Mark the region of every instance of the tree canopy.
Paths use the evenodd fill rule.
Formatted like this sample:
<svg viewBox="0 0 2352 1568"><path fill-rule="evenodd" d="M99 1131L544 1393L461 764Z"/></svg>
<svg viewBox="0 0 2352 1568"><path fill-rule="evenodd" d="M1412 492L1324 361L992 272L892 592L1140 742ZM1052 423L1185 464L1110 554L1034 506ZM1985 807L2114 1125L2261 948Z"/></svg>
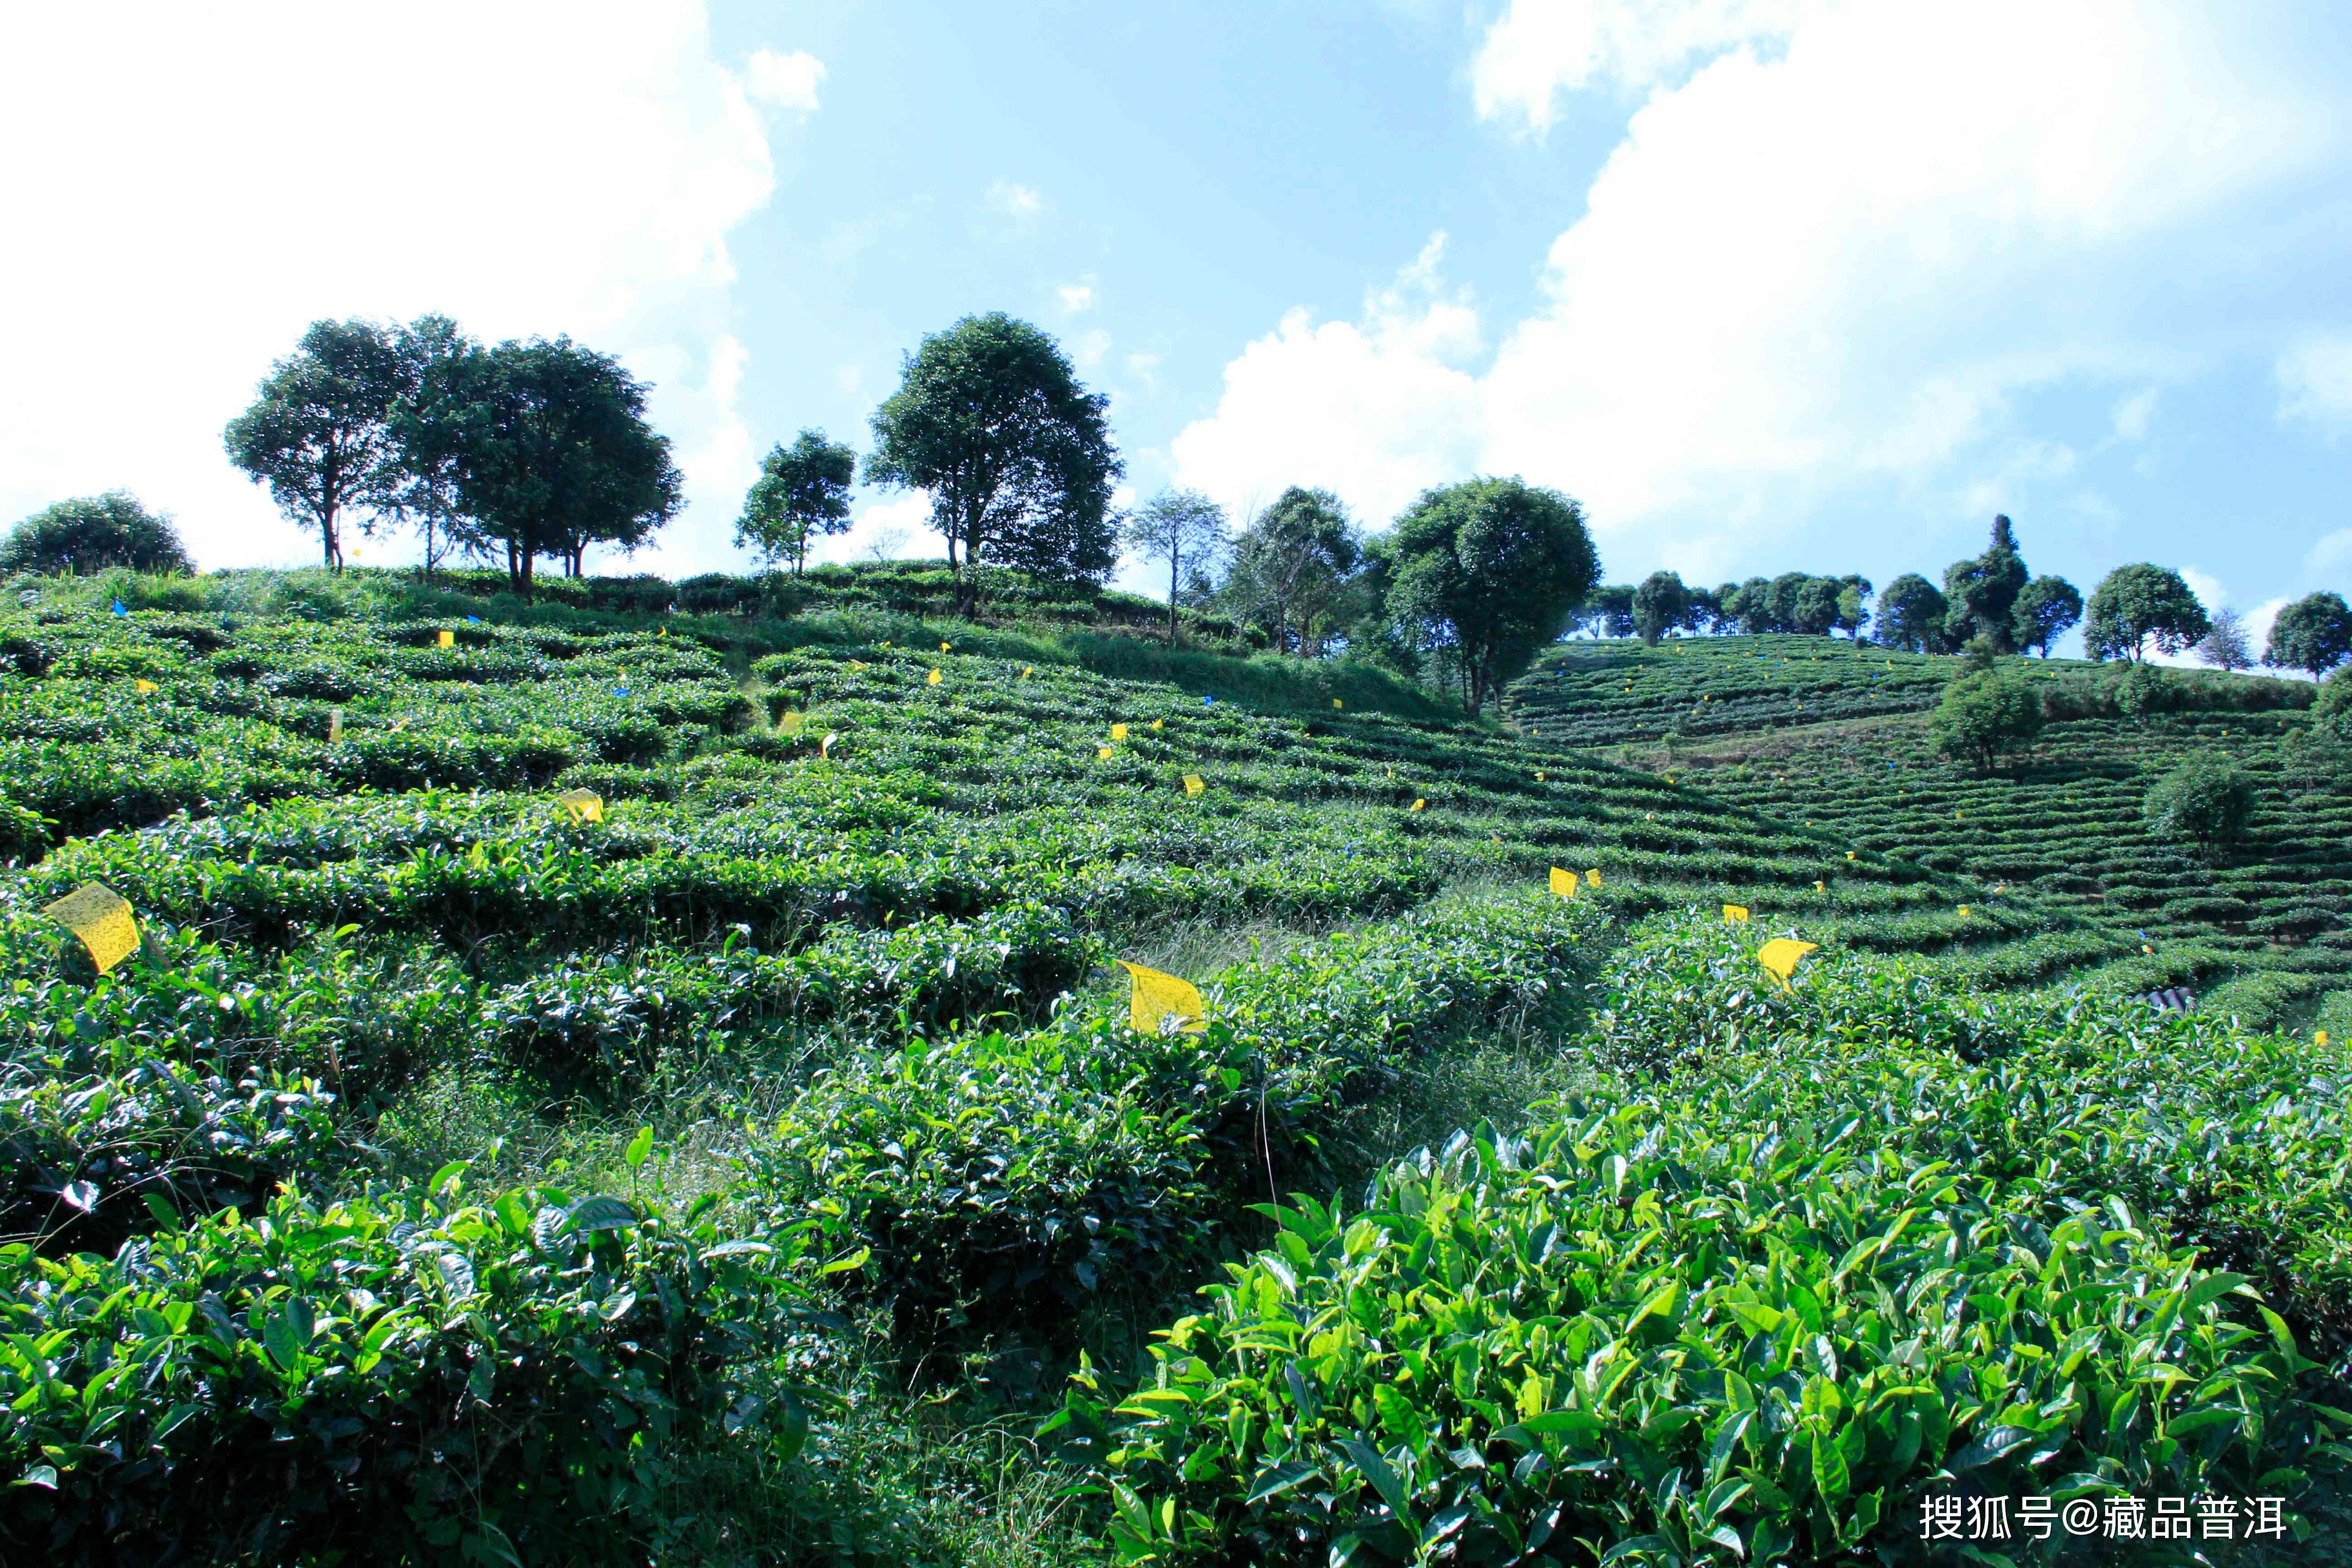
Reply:
<svg viewBox="0 0 2352 1568"><path fill-rule="evenodd" d="M557 556L576 575L587 544L603 541L634 552L675 513L681 502L682 483L667 440L645 421L646 387L612 358L562 339L514 341L459 353L450 361L415 421L413 444L420 459L445 466L457 500L486 542L504 552L512 584L527 598L537 556Z"/></svg>
<svg viewBox="0 0 2352 1568"><path fill-rule="evenodd" d="M268 489L278 509L293 521L320 534L325 566L339 571L342 561L341 530L344 512L353 508L384 510L396 505L403 475L392 420L408 383L408 367L394 331L373 322L316 321L304 331L293 354L275 363L257 388L255 403L227 425L223 438L231 461Z"/></svg>
<svg viewBox="0 0 2352 1568"><path fill-rule="evenodd" d="M149 511L131 493L119 489L98 496L60 500L19 521L0 544L0 572L84 575L119 567L154 574L187 574L194 570L169 515Z"/></svg>
<svg viewBox="0 0 2352 1568"><path fill-rule="evenodd" d="M2005 754L2029 744L2043 725L2046 712L2040 694L2028 679L2008 671L1982 669L1959 676L1948 683L1929 719L1931 731L1944 754L1973 763L1980 773L1990 773ZM1989 658L1997 652L1989 637L1970 639Z"/></svg>
<svg viewBox="0 0 2352 1568"><path fill-rule="evenodd" d="M1943 592L1948 605L1946 636L1956 646L1979 636L1988 638L2000 653L2015 652L2013 615L2017 602L2029 583L2029 574L2018 552L2012 524L2006 515L1994 517L1988 551L1979 557L1952 563L1946 571Z"/></svg>
<svg viewBox="0 0 2352 1568"><path fill-rule="evenodd" d="M2080 592L2063 577L2046 575L2033 578L2020 593L2012 611L2011 641L2017 649L2036 652L2046 658L2058 640L2083 618L2084 604Z"/></svg>
<svg viewBox="0 0 2352 1568"><path fill-rule="evenodd" d="M1318 655L1349 614L1352 584L1362 560L1362 540L1338 497L1331 491L1293 486L1251 521L1234 542L1231 566L1220 593L1221 601L1238 617L1268 632L1276 650Z"/></svg>
<svg viewBox="0 0 2352 1568"><path fill-rule="evenodd" d="M1202 572L1230 543L1224 510L1211 499L1196 491L1171 488L1158 492L1128 520L1122 533L1125 542L1147 559L1164 563L1169 569L1168 639L1172 646L1178 635L1178 599L1186 567Z"/></svg>
<svg viewBox="0 0 2352 1568"><path fill-rule="evenodd" d="M2301 669L2317 679L2352 658L2352 609L2339 594L2319 591L2284 607L2273 622L2263 662L2273 668Z"/></svg>
<svg viewBox="0 0 2352 1568"><path fill-rule="evenodd" d="M2208 616L2182 578L2171 570L2143 563L2117 567L2102 581L2089 600L2084 624L2085 642L2094 658L2142 659L2151 644L2168 655L2177 654L2199 642L2210 629Z"/></svg>
<svg viewBox="0 0 2352 1568"><path fill-rule="evenodd" d="M1948 605L1944 595L1918 574L1905 574L1890 583L1881 596L1876 619L1876 640L1883 646L1922 653L1943 652L1950 646L1947 630Z"/></svg>
<svg viewBox="0 0 2352 1568"><path fill-rule="evenodd" d="M1107 431L1107 396L1084 391L1059 346L1044 331L1000 312L963 319L929 338L905 362L901 385L873 416L874 448L866 459L866 479L887 487L924 490L931 500L933 525L948 541L950 563L960 575L960 609L971 609L967 569L987 557L1052 579L1099 581L1116 563L1115 534L1109 513L1112 489L1125 470Z"/></svg>
<svg viewBox="0 0 2352 1568"><path fill-rule="evenodd" d="M2207 665L2228 671L2250 669L2254 662L2242 620L2234 610L2224 606L2210 613L2208 632L2196 647L2198 657Z"/></svg>
<svg viewBox="0 0 2352 1568"><path fill-rule="evenodd" d="M1525 669L1539 648L1557 638L1598 577L1598 557L1577 502L1559 492L1529 486L1518 479L1488 478L1429 489L1400 517L1387 542L1392 574L1387 593L1388 614L1450 668L1466 704L1476 712L1499 688Z"/></svg>
<svg viewBox="0 0 2352 1568"><path fill-rule="evenodd" d="M1652 574L1633 592L1631 609L1637 631L1646 645L1654 647L1667 631L1680 627L1690 611L1690 593L1676 573L1662 570Z"/></svg>
<svg viewBox="0 0 2352 1568"><path fill-rule="evenodd" d="M850 525L850 491L856 477L856 454L847 445L829 441L821 429L802 429L792 446L776 445L763 459L761 476L751 487L736 526L734 543L755 548L767 561L791 560L796 574L803 572L809 545L814 538L845 532Z"/></svg>

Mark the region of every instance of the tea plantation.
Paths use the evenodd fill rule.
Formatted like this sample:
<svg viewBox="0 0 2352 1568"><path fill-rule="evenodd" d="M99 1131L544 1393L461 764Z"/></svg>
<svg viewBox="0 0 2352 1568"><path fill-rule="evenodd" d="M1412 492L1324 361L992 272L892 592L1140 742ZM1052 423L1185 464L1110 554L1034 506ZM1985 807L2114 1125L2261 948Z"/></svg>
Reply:
<svg viewBox="0 0 2352 1568"><path fill-rule="evenodd" d="M57 1563L1595 1563L2345 1561L2352 1269L2343 1051L2307 1026L2346 953L2344 795L2294 775L2284 705L2061 722L2021 771L1981 782L1928 761L1903 731L1947 679L1942 662L1762 637L1685 652L1573 648L1514 691L1510 729L1465 719L1375 669L1164 650L1039 600L1016 625L922 620L852 582L805 597L586 584L532 607L362 574L12 581L0 637L0 1558ZM2261 800L2251 837L2217 861L2183 861L2137 826L2143 763L2221 744L2252 756ZM139 948L106 971L46 906L96 883L137 911ZM1203 1025L1137 1029L1119 959L1197 982ZM2128 991L2233 974L2276 1005L2160 1016ZM1753 752L1615 760L1603 752L1665 725ZM1818 945L1780 981L1756 950L1786 935ZM1813 710L1880 727L1764 735ZM2156 1525L2195 1500L2201 1535Z"/></svg>

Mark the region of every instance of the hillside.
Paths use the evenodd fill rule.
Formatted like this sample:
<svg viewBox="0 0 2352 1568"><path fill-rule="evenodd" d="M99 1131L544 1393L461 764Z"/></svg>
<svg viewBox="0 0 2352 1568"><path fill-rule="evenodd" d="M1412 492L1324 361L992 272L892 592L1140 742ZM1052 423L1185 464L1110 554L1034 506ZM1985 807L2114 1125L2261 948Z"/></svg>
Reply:
<svg viewBox="0 0 2352 1568"><path fill-rule="evenodd" d="M0 1546L11 1558L926 1563L1529 1563L1915 1560L1926 1500L1963 1488L2274 1500L2242 1562L2311 1561L2338 1537L2352 1229L2342 1198L2340 1047L2046 987L2036 977L2105 958L2112 934L2050 874L1996 893L1969 847L1826 813L1843 763L1702 765L1473 722L1372 669L1164 648L1075 616L975 626L851 605L688 605L593 581L540 605L312 574L13 583L0 634ZM1700 710L1801 700L1724 651L1572 650L1512 694L1517 721L1589 679ZM143 940L105 973L46 905L89 883L127 899ZM1198 983L1202 1027L1134 1028L1121 959ZM1848 669L1850 720L1898 727L1937 677L1923 664L1901 709L1880 671ZM1758 946L1783 935L1818 944L1774 980Z"/></svg>
<svg viewBox="0 0 2352 1568"><path fill-rule="evenodd" d="M1973 972L1990 984L2015 984L2073 975L2111 991L2189 987L2263 1026L2309 1019L2323 994L2352 984L2352 781L2311 767L2290 742L2304 724L2310 687L2274 679L2021 660L2049 693L2056 718L2025 755L1989 776L1937 754L1923 721L1961 659L1896 653L1819 637L1769 637L1572 646L1551 655L1507 694L1506 713L1525 732L1610 747L1621 761L1664 770L1706 795L1829 836L1837 843L1969 879L1986 901L2030 901L2046 935L1977 956ZM2255 785L2257 807L2243 839L2210 856L2166 840L2142 816L2150 784L2188 758L2210 753L2231 758Z"/></svg>

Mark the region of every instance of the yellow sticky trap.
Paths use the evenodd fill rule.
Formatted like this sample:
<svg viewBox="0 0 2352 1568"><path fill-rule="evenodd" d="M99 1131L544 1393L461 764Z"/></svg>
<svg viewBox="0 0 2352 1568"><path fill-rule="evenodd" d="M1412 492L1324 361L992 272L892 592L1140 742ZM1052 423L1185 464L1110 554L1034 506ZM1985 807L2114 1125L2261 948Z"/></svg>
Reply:
<svg viewBox="0 0 2352 1568"><path fill-rule="evenodd" d="M927 684L935 686L941 683L943 679L941 671L936 668L932 668L929 672L927 679Z"/></svg>
<svg viewBox="0 0 2352 1568"><path fill-rule="evenodd" d="M1416 813L1423 811L1426 805L1425 799L1417 798L1412 803L1410 808L1410 812Z"/></svg>
<svg viewBox="0 0 2352 1568"><path fill-rule="evenodd" d="M143 678L134 679L134 690L142 695L152 694L161 689L157 683Z"/></svg>
<svg viewBox="0 0 2352 1568"><path fill-rule="evenodd" d="M849 660L846 668L853 671L861 670L868 668L867 664L862 661L855 660Z"/></svg>
<svg viewBox="0 0 2352 1568"><path fill-rule="evenodd" d="M1155 719L1149 727L1155 731L1159 731L1164 729L1164 720Z"/></svg>
<svg viewBox="0 0 2352 1568"><path fill-rule="evenodd" d="M839 739L836 732L828 732L822 740L820 748L821 757L829 758L830 747Z"/></svg>
<svg viewBox="0 0 2352 1568"><path fill-rule="evenodd" d="M1853 851L1848 851L1845 858L1850 861L1853 861L1857 859L1857 854Z"/></svg>
<svg viewBox="0 0 2352 1568"><path fill-rule="evenodd" d="M1745 923L1750 919L1750 911L1748 907L1726 903L1722 907L1723 915L1727 923Z"/></svg>
<svg viewBox="0 0 2352 1568"><path fill-rule="evenodd" d="M1176 1018L1175 1032L1196 1033L1205 1030L1205 1005L1199 989L1181 978L1125 961L1118 961L1131 976L1130 1025L1137 1030L1151 1034L1162 1033L1167 1018Z"/></svg>
<svg viewBox="0 0 2352 1568"><path fill-rule="evenodd" d="M1344 706L1343 700L1335 697L1331 700L1333 710L1342 710Z"/></svg>
<svg viewBox="0 0 2352 1568"><path fill-rule="evenodd" d="M776 720L776 726L788 735L797 738L801 733L805 722L805 716L795 710L788 710Z"/></svg>
<svg viewBox="0 0 2352 1568"><path fill-rule="evenodd" d="M108 888L90 882L43 908L43 913L58 921L83 942L101 975L140 947L141 938L131 904Z"/></svg>
<svg viewBox="0 0 2352 1568"><path fill-rule="evenodd" d="M1550 868L1549 876L1549 890L1557 896L1573 900L1576 896L1580 882L1576 873L1555 867Z"/></svg>
<svg viewBox="0 0 2352 1568"><path fill-rule="evenodd" d="M1546 773L1542 771L1538 771L1535 773L1535 777L1538 782L1548 782L1548 776Z"/></svg>
<svg viewBox="0 0 2352 1568"><path fill-rule="evenodd" d="M940 646L940 650L941 654L946 654L951 651L951 646L947 640L942 640Z"/></svg>
<svg viewBox="0 0 2352 1568"><path fill-rule="evenodd" d="M327 740L331 745L339 742L343 721L343 710L339 707L330 709Z"/></svg>
<svg viewBox="0 0 2352 1568"><path fill-rule="evenodd" d="M1124 723L1115 723L1111 726L1110 736L1114 742L1127 740L1129 736L1129 726Z"/></svg>
<svg viewBox="0 0 2352 1568"><path fill-rule="evenodd" d="M1024 666L1021 675L1024 679L1031 678L1034 674L1034 666Z"/></svg>
<svg viewBox="0 0 2352 1568"><path fill-rule="evenodd" d="M1588 885L1597 887L1602 884L1602 875L1597 868L1588 868L1585 874Z"/></svg>
<svg viewBox="0 0 2352 1568"><path fill-rule="evenodd" d="M1766 943L1757 953L1758 963L1786 989L1799 963L1806 954L1818 950L1818 944L1782 938Z"/></svg>
<svg viewBox="0 0 2352 1568"><path fill-rule="evenodd" d="M2152 946L2144 943L2142 947L2142 951L2144 954L2152 955L2153 952Z"/></svg>
<svg viewBox="0 0 2352 1568"><path fill-rule="evenodd" d="M2315 1032L2315 1045L2321 1049L2326 1049L2328 1043L2327 1030L2320 1029Z"/></svg>
<svg viewBox="0 0 2352 1568"><path fill-rule="evenodd" d="M1110 761L1115 753L1113 746L1102 744L1097 746L1097 761Z"/></svg>
<svg viewBox="0 0 2352 1568"><path fill-rule="evenodd" d="M1962 905L1958 907L1957 912L1959 917L1966 918L1971 913L1970 906Z"/></svg>
<svg viewBox="0 0 2352 1568"><path fill-rule="evenodd" d="M1817 879L1813 885L1817 893L1825 893L1825 882L1821 879Z"/></svg>
<svg viewBox="0 0 2352 1568"><path fill-rule="evenodd" d="M1205 787L1203 780L1198 774L1185 774L1181 779L1187 795L1196 796L1203 793Z"/></svg>
<svg viewBox="0 0 2352 1568"><path fill-rule="evenodd" d="M583 788L564 792L556 798L574 823L604 821L604 804L596 793Z"/></svg>
<svg viewBox="0 0 2352 1568"><path fill-rule="evenodd" d="M443 649L452 648L455 645L454 631L446 628L436 631L436 646Z"/></svg>

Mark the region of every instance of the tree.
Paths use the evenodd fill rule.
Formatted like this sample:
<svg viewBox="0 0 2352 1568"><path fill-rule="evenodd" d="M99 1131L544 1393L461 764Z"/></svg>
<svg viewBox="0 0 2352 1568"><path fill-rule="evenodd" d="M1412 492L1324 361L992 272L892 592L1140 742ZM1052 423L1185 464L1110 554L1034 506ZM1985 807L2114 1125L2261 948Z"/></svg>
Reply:
<svg viewBox="0 0 2352 1568"><path fill-rule="evenodd" d="M2263 661L2272 668L2301 669L2317 679L2352 658L2352 609L2341 595L2328 592L2315 593L2283 608L2272 625Z"/></svg>
<svg viewBox="0 0 2352 1568"><path fill-rule="evenodd" d="M629 375L617 360L560 339L506 342L490 349L469 348L448 364L413 423L417 460L446 466L455 497L488 547L504 551L511 584L525 599L530 595L534 561L542 554L561 559L576 576L588 543L605 541L631 552L674 515L681 503L682 479L671 460L669 443L645 420L646 385Z"/></svg>
<svg viewBox="0 0 2352 1568"><path fill-rule="evenodd" d="M1335 493L1293 486L1252 521L1234 544L1233 563L1220 596L1236 616L1268 630L1275 651L1316 655L1334 629L1362 555L1361 542Z"/></svg>
<svg viewBox="0 0 2352 1568"><path fill-rule="evenodd" d="M1598 577L1598 558L1577 502L1563 495L1511 479L1488 478L1428 489L1399 519L1388 543L1394 571L1387 599L1392 619L1414 629L1420 646L1436 650L1451 664L1467 704L1475 713L1492 693L1526 668L1540 647L1557 638Z"/></svg>
<svg viewBox="0 0 2352 1568"><path fill-rule="evenodd" d="M1869 578L1850 574L1839 579L1840 589L1836 602L1835 629L1845 631L1850 638L1858 639L1862 629L1868 622L1868 603L1874 592Z"/></svg>
<svg viewBox="0 0 2352 1568"><path fill-rule="evenodd" d="M1825 635L1836 626L1839 617L1839 603L1846 586L1837 579L1809 575L1796 593L1793 617L1793 629L1804 635Z"/></svg>
<svg viewBox="0 0 2352 1568"><path fill-rule="evenodd" d="M1634 616L1635 587L1628 584L1601 584L1591 589L1585 596L1577 617L1577 625L1596 637L1620 638L1636 636L1637 626Z"/></svg>
<svg viewBox="0 0 2352 1568"><path fill-rule="evenodd" d="M1940 592L1918 574L1905 574L1892 582L1881 596L1877 617L1877 640L1882 646L1922 653L1942 652L1947 648L1948 602Z"/></svg>
<svg viewBox="0 0 2352 1568"><path fill-rule="evenodd" d="M1106 422L1107 397L1085 392L1055 340L1035 327L999 312L961 319L945 331L929 336L905 363L901 386L872 416L875 445L865 468L868 482L929 492L934 526L947 540L951 568L958 574L958 611L969 616L975 594L968 572L988 554L1050 578L1098 581L1116 562L1109 497L1124 468L1110 442Z"/></svg>
<svg viewBox="0 0 2352 1568"><path fill-rule="evenodd" d="M2004 754L2029 744L2043 726L2045 712L2040 694L2029 680L2009 672L1977 670L1948 681L1929 721L1938 749L1948 756L1972 761L1980 773L1989 773ZM1993 651L1989 638L1978 643L1989 656Z"/></svg>
<svg viewBox="0 0 2352 1568"><path fill-rule="evenodd" d="M2118 566L2103 580L2090 598L2084 623L2085 641L2094 659L2121 658L2137 661L2145 657L2150 641L2166 655L2176 655L2202 639L2210 626L2205 612L2179 574L2147 563Z"/></svg>
<svg viewBox="0 0 2352 1568"><path fill-rule="evenodd" d="M1681 626L1690 610L1690 593L1675 573L1663 570L1652 574L1633 593L1632 610L1637 631L1646 645L1655 647L1666 631Z"/></svg>
<svg viewBox="0 0 2352 1568"><path fill-rule="evenodd" d="M1801 626L1800 601L1807 585L1811 580L1810 574L1801 572L1790 572L1773 577L1764 591L1766 629L1783 633L1799 631Z"/></svg>
<svg viewBox="0 0 2352 1568"><path fill-rule="evenodd" d="M1202 569L1230 543L1225 513L1214 501L1196 491L1171 489L1159 491L1129 519L1123 531L1125 542L1150 560L1166 563L1170 574L1168 641L1173 647L1178 634L1178 598L1184 567Z"/></svg>
<svg viewBox="0 0 2352 1568"><path fill-rule="evenodd" d="M778 443L763 459L761 476L749 489L734 536L735 545L754 547L767 561L792 560L795 574L803 573L811 539L846 531L850 525L850 490L856 477L856 454L846 444L829 442L820 429L803 429L790 447Z"/></svg>
<svg viewBox="0 0 2352 1568"><path fill-rule="evenodd" d="M1979 635L1990 638L2002 653L2014 652L2013 616L2016 604L2029 582L2027 568L2017 552L2011 520L2005 515L1995 516L1990 545L1983 556L1952 563L1945 573L1944 594L1948 603L1947 637L1957 645Z"/></svg>
<svg viewBox="0 0 2352 1568"><path fill-rule="evenodd" d="M97 496L60 500L18 522L0 547L0 573L84 575L117 567L154 574L190 574L194 570L168 513L150 513L131 493L118 489Z"/></svg>
<svg viewBox="0 0 2352 1568"><path fill-rule="evenodd" d="M376 323L317 321L301 335L295 354L274 363L249 408L228 424L223 436L228 455L255 482L267 484L275 502L292 521L320 533L325 567L340 571L342 559L340 530L346 510L393 508L401 478L392 419L406 384L406 368L394 333Z"/></svg>
<svg viewBox="0 0 2352 1568"><path fill-rule="evenodd" d="M2184 763L2155 785L2143 801L2143 817L2160 834L2185 846L2210 852L2239 837L2251 819L2254 805L2253 790L2244 775L2226 761L2213 756L2198 756Z"/></svg>
<svg viewBox="0 0 2352 1568"><path fill-rule="evenodd" d="M394 342L401 363L401 384L390 420L394 442L389 493L379 509L386 519L414 521L422 539L424 575L428 584L437 566L452 553L479 554L488 543L478 527L462 514L452 458L434 441L425 411L443 395L450 367L478 348L449 318L430 314L397 330Z"/></svg>
<svg viewBox="0 0 2352 1568"><path fill-rule="evenodd" d="M1696 633L1712 633L1720 629L1722 623L1721 605L1717 591L1700 586L1689 586L1687 592L1688 605L1682 622L1683 628Z"/></svg>
<svg viewBox="0 0 2352 1568"><path fill-rule="evenodd" d="M2225 606L2211 612L2207 636L2197 645L2198 657L2207 665L2227 671L2243 670L2252 668L2253 661L2242 621L2235 611Z"/></svg>
<svg viewBox="0 0 2352 1568"><path fill-rule="evenodd" d="M2046 659L2055 643L2083 618L2084 604L2079 591L2067 580L2052 574L2034 578L2021 591L2012 611L2011 643L2019 649L2035 651Z"/></svg>

